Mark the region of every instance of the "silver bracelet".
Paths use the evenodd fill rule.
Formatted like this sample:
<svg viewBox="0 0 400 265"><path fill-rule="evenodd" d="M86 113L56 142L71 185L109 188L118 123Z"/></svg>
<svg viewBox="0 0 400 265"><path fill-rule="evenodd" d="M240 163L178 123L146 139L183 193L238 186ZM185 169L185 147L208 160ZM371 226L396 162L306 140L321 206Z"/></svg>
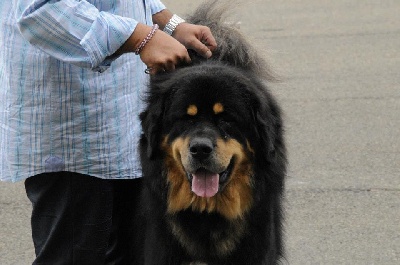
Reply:
<svg viewBox="0 0 400 265"><path fill-rule="evenodd" d="M174 14L167 24L165 26L163 30L163 31L169 35L172 35L177 26L181 23L185 22L185 20L178 16L179 15Z"/></svg>

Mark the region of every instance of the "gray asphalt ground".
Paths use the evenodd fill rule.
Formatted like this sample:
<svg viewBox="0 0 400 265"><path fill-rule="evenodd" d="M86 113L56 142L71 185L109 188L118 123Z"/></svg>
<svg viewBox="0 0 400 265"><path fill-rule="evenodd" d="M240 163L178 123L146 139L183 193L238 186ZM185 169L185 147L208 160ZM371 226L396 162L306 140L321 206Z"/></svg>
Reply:
<svg viewBox="0 0 400 265"><path fill-rule="evenodd" d="M287 264L299 265L310 264L400 264L400 65L400 0L329 1L325 0L288 0L284 1L256 0L245 2L237 11L243 32L266 53L272 66L282 78L282 82L271 85L272 91L278 98L285 113L287 140L289 153L290 167L287 183L286 226ZM22 184L0 183L0 265L29 264L33 256L29 225L30 205L26 198ZM176 13L183 15L199 5L201 1L164 0L168 7Z"/></svg>

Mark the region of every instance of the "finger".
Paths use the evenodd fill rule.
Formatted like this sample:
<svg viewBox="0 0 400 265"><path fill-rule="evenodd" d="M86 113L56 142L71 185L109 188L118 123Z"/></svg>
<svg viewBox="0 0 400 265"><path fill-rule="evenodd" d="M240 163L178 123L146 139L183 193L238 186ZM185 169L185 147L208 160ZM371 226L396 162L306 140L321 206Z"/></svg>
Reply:
<svg viewBox="0 0 400 265"><path fill-rule="evenodd" d="M175 69L175 63L173 61L169 61L165 63L164 68L165 71L174 71Z"/></svg>
<svg viewBox="0 0 400 265"><path fill-rule="evenodd" d="M180 54L178 56L178 60L177 58L178 63L184 63L188 64L191 63L191 59L189 53L187 49L183 44L182 46L182 50L180 50Z"/></svg>
<svg viewBox="0 0 400 265"><path fill-rule="evenodd" d="M190 64L191 63L191 59L189 54L187 51L186 53L182 60L181 61L186 64Z"/></svg>
<svg viewBox="0 0 400 265"><path fill-rule="evenodd" d="M191 59L188 51L183 45L184 50L182 52L178 57L176 66L179 65L187 65L191 63Z"/></svg>
<svg viewBox="0 0 400 265"><path fill-rule="evenodd" d="M201 41L197 39L194 41L193 42L191 48L197 52L199 54L205 58L209 59L212 55L212 53L210 49L204 44Z"/></svg>
<svg viewBox="0 0 400 265"><path fill-rule="evenodd" d="M212 51L214 51L217 47L217 43L211 32L209 28L205 28L202 33L201 41Z"/></svg>

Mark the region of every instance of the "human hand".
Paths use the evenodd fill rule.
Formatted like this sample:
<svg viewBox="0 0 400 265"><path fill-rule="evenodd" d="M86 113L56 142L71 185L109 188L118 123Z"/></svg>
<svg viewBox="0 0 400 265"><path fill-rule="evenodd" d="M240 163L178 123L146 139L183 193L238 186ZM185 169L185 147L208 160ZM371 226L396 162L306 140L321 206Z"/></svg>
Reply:
<svg viewBox="0 0 400 265"><path fill-rule="evenodd" d="M157 30L150 41L146 44L140 53L140 57L143 62L147 65L150 74L154 74L158 72L167 71L173 71L177 65L184 63L189 64L191 60L186 48L178 41L167 34L160 30Z"/></svg>
<svg viewBox="0 0 400 265"><path fill-rule="evenodd" d="M217 45L215 40L208 27L190 24L188 23L182 23L177 26L172 37L160 30L157 30L150 40L144 46L140 53L141 60L147 65L150 74L154 74L158 72L167 71L172 71L180 64L187 64L191 62L187 49L191 49L195 51L206 58L211 56ZM141 42L148 34L152 29L152 27L142 24L138 24L134 32L115 54L117 56L129 52L134 52Z"/></svg>
<svg viewBox="0 0 400 265"><path fill-rule="evenodd" d="M202 56L209 59L212 55L212 51L216 50L217 44L209 28L205 26L190 24L185 22L178 25L173 33L173 37L181 43L188 49L192 49Z"/></svg>
<svg viewBox="0 0 400 265"><path fill-rule="evenodd" d="M154 74L158 72L174 70L177 65L182 64L187 64L191 62L191 60L187 50L179 41L160 30L156 30L151 39L144 45L139 54L141 59L148 68L150 74ZM133 33L114 55L115 57L125 53L135 52L141 43L148 35L152 31L152 27L139 23Z"/></svg>

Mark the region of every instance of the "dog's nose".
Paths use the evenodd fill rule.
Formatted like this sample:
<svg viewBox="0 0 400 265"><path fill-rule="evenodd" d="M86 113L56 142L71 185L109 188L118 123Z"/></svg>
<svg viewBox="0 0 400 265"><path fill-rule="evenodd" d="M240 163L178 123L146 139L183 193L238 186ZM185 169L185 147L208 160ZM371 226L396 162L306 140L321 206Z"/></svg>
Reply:
<svg viewBox="0 0 400 265"><path fill-rule="evenodd" d="M208 158L213 151L215 149L211 140L207 138L195 138L190 142L189 146L189 150L193 158L200 160L203 160Z"/></svg>

